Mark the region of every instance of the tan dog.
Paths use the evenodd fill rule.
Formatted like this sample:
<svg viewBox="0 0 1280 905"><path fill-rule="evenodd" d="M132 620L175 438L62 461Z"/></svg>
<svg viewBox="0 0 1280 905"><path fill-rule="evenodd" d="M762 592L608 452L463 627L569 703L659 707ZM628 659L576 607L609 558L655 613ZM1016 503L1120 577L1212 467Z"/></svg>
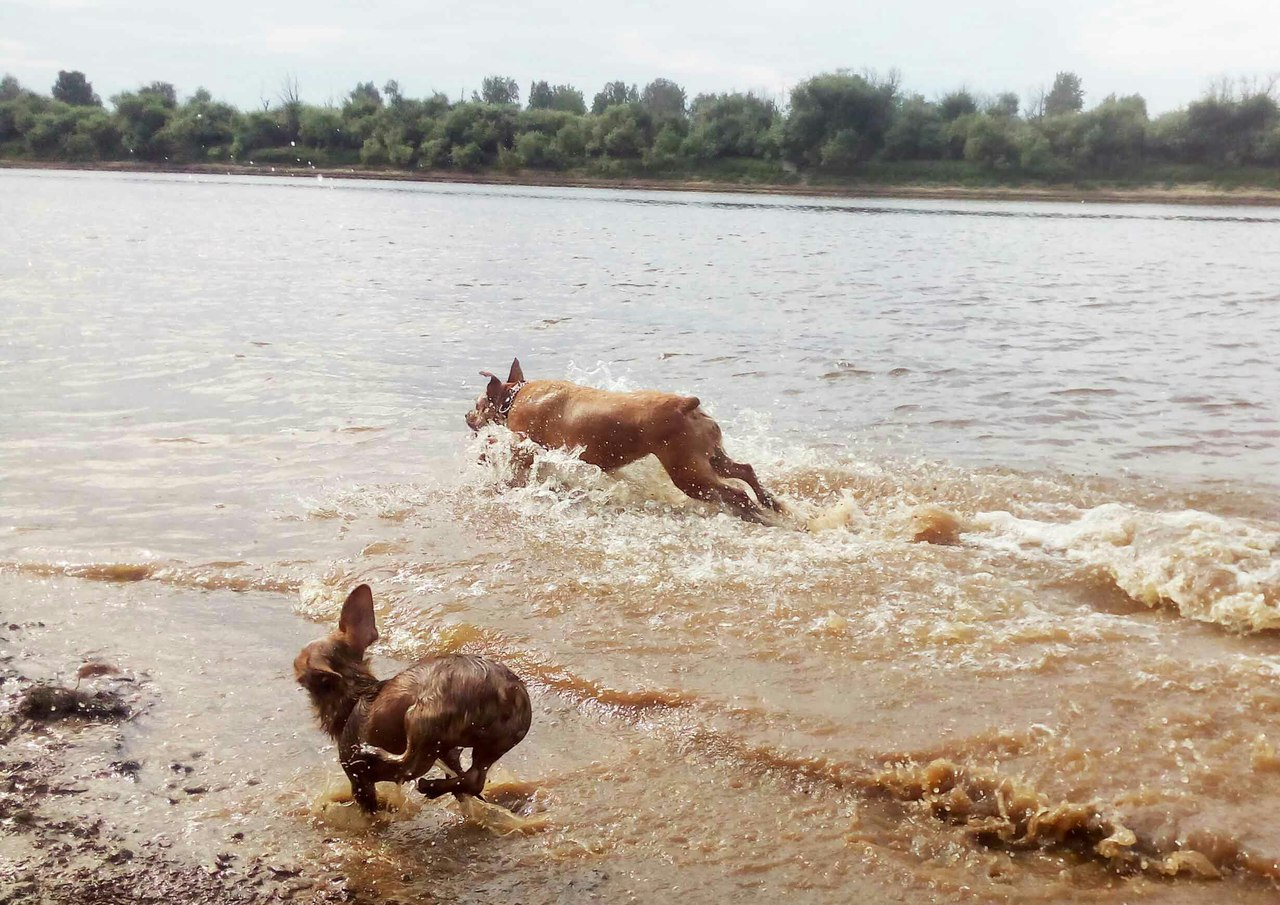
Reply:
<svg viewBox="0 0 1280 905"><path fill-rule="evenodd" d="M617 393L554 380L526 381L518 360L514 360L506 382L486 370L489 384L465 419L472 431L489 424L504 424L512 431L543 447L576 450L582 460L609 472L650 455L656 456L677 488L694 499L722 502L743 519L764 523L761 506L781 512L780 504L762 487L751 465L733 462L723 450L721 429L701 408L698 398L654 391ZM756 500L738 487L724 482L724 478L742 480L755 492Z"/></svg>
<svg viewBox="0 0 1280 905"><path fill-rule="evenodd" d="M375 678L364 658L365 650L378 638L371 589L362 583L347 597L336 631L304 647L293 663L297 682L308 691L322 729L338 742L340 762L350 780L355 800L367 813L377 809L375 782L388 781L401 783L423 776L440 760L455 775L440 780L419 779L417 789L431 799L450 792L481 797L488 768L526 736L531 722L531 705L524 683L505 666L476 656L452 655L427 657L385 682ZM459 761L462 748L472 748L471 766L464 772Z"/></svg>

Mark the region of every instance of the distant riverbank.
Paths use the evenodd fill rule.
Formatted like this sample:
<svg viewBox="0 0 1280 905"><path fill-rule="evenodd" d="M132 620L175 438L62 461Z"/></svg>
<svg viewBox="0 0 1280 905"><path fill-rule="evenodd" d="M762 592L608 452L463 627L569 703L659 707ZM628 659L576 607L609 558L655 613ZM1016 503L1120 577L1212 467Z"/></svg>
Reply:
<svg viewBox="0 0 1280 905"><path fill-rule="evenodd" d="M825 197L1043 201L1067 202L1280 206L1280 190L1246 186L1225 189L1208 183L1145 185L1095 183L1085 186L1063 184L973 185L872 181L855 178L839 181L780 183L743 182L676 176L649 176L610 178L586 175L525 170L463 172L448 170L406 170L353 166L326 167L226 164L173 164L121 162L67 163L43 161L3 160L0 168L136 173L173 173L389 180L446 183L732 193Z"/></svg>

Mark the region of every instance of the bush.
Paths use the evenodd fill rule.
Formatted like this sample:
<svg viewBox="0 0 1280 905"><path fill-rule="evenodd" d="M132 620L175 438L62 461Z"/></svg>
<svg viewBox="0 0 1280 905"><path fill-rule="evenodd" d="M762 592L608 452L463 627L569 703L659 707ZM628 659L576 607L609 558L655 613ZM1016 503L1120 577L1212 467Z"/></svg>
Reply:
<svg viewBox="0 0 1280 905"><path fill-rule="evenodd" d="M451 146L445 138L434 138L426 141L419 147L419 167L427 169L443 169L448 167L452 164L451 151Z"/></svg>
<svg viewBox="0 0 1280 905"><path fill-rule="evenodd" d="M1011 123L1007 118L988 115L975 115L970 121L967 135L964 146L964 159L994 169L1007 169L1020 163L1020 154Z"/></svg>
<svg viewBox="0 0 1280 905"><path fill-rule="evenodd" d="M508 148L500 148L497 159L497 167L505 171L510 172L517 171L523 167L523 161L520 155L515 150Z"/></svg>
<svg viewBox="0 0 1280 905"><path fill-rule="evenodd" d="M520 160L527 166L540 169L559 169L563 164L563 158L554 139L540 132L529 132L522 135L517 139L515 148Z"/></svg>
<svg viewBox="0 0 1280 905"><path fill-rule="evenodd" d="M455 146L451 153L451 164L458 169L471 171L479 169L484 164L484 153L480 146L474 142L463 145Z"/></svg>
<svg viewBox="0 0 1280 905"><path fill-rule="evenodd" d="M586 132L581 121L575 120L565 124L556 134L555 143L556 152L565 163L580 160L586 155L587 143Z"/></svg>
<svg viewBox="0 0 1280 905"><path fill-rule="evenodd" d="M819 156L819 161L823 169L834 171L851 171L867 156L867 142L853 129L842 129L822 145Z"/></svg>
<svg viewBox="0 0 1280 905"><path fill-rule="evenodd" d="M616 158L640 158L652 143L652 118L637 102L611 106L593 119L591 135L587 145L587 152L597 155L605 155Z"/></svg>

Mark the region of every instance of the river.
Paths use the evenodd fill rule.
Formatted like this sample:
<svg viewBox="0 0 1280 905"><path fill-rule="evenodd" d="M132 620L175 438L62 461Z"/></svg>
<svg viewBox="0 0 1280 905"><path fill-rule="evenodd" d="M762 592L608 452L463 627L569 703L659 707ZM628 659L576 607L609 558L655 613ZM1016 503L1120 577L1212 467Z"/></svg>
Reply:
<svg viewBox="0 0 1280 905"><path fill-rule="evenodd" d="M25 677L67 677L84 658L103 657L127 671L143 712L110 743L81 740L67 771L85 791L45 805L73 820L89 814L199 862L234 844L255 857L316 865L368 901L787 901L1273 902L1280 873L1280 639L1280 210L1249 208L800 198L305 179L0 171L0 589L8 662ZM329 629L348 589L370 582L380 618L379 670L437 651L476 651L507 662L531 685L534 730L500 765L513 808L544 826L506 837L479 828L448 805L411 806L370 829L335 824L324 794L340 770L290 673L297 647ZM511 487L462 422L490 370L503 372L517 355L527 376L694 394L723 427L730 456L752 464L792 511L790 527L751 526L678 494L652 460L607 476L557 451L540 454L528 484ZM109 769L123 751L140 766L127 777ZM174 784L175 763L200 780Z"/></svg>

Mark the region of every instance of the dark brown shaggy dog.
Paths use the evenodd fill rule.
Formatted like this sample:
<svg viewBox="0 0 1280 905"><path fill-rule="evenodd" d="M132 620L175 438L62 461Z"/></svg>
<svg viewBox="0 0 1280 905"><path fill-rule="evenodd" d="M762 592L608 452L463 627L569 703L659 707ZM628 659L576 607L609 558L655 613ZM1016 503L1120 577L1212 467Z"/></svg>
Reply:
<svg viewBox="0 0 1280 905"><path fill-rule="evenodd" d="M418 780L418 790L432 799L449 792L481 797L488 768L527 735L531 721L531 706L525 685L508 667L476 656L450 655L427 657L387 681L375 678L364 658L366 649L378 638L371 589L362 583L346 599L336 631L304 647L293 663L297 682L308 691L321 727L338 742L340 762L351 782L355 800L367 813L377 809L375 782L388 781L402 783L425 775L439 760L456 775L444 779ZM464 771L459 760L462 748L472 748L471 766Z"/></svg>

